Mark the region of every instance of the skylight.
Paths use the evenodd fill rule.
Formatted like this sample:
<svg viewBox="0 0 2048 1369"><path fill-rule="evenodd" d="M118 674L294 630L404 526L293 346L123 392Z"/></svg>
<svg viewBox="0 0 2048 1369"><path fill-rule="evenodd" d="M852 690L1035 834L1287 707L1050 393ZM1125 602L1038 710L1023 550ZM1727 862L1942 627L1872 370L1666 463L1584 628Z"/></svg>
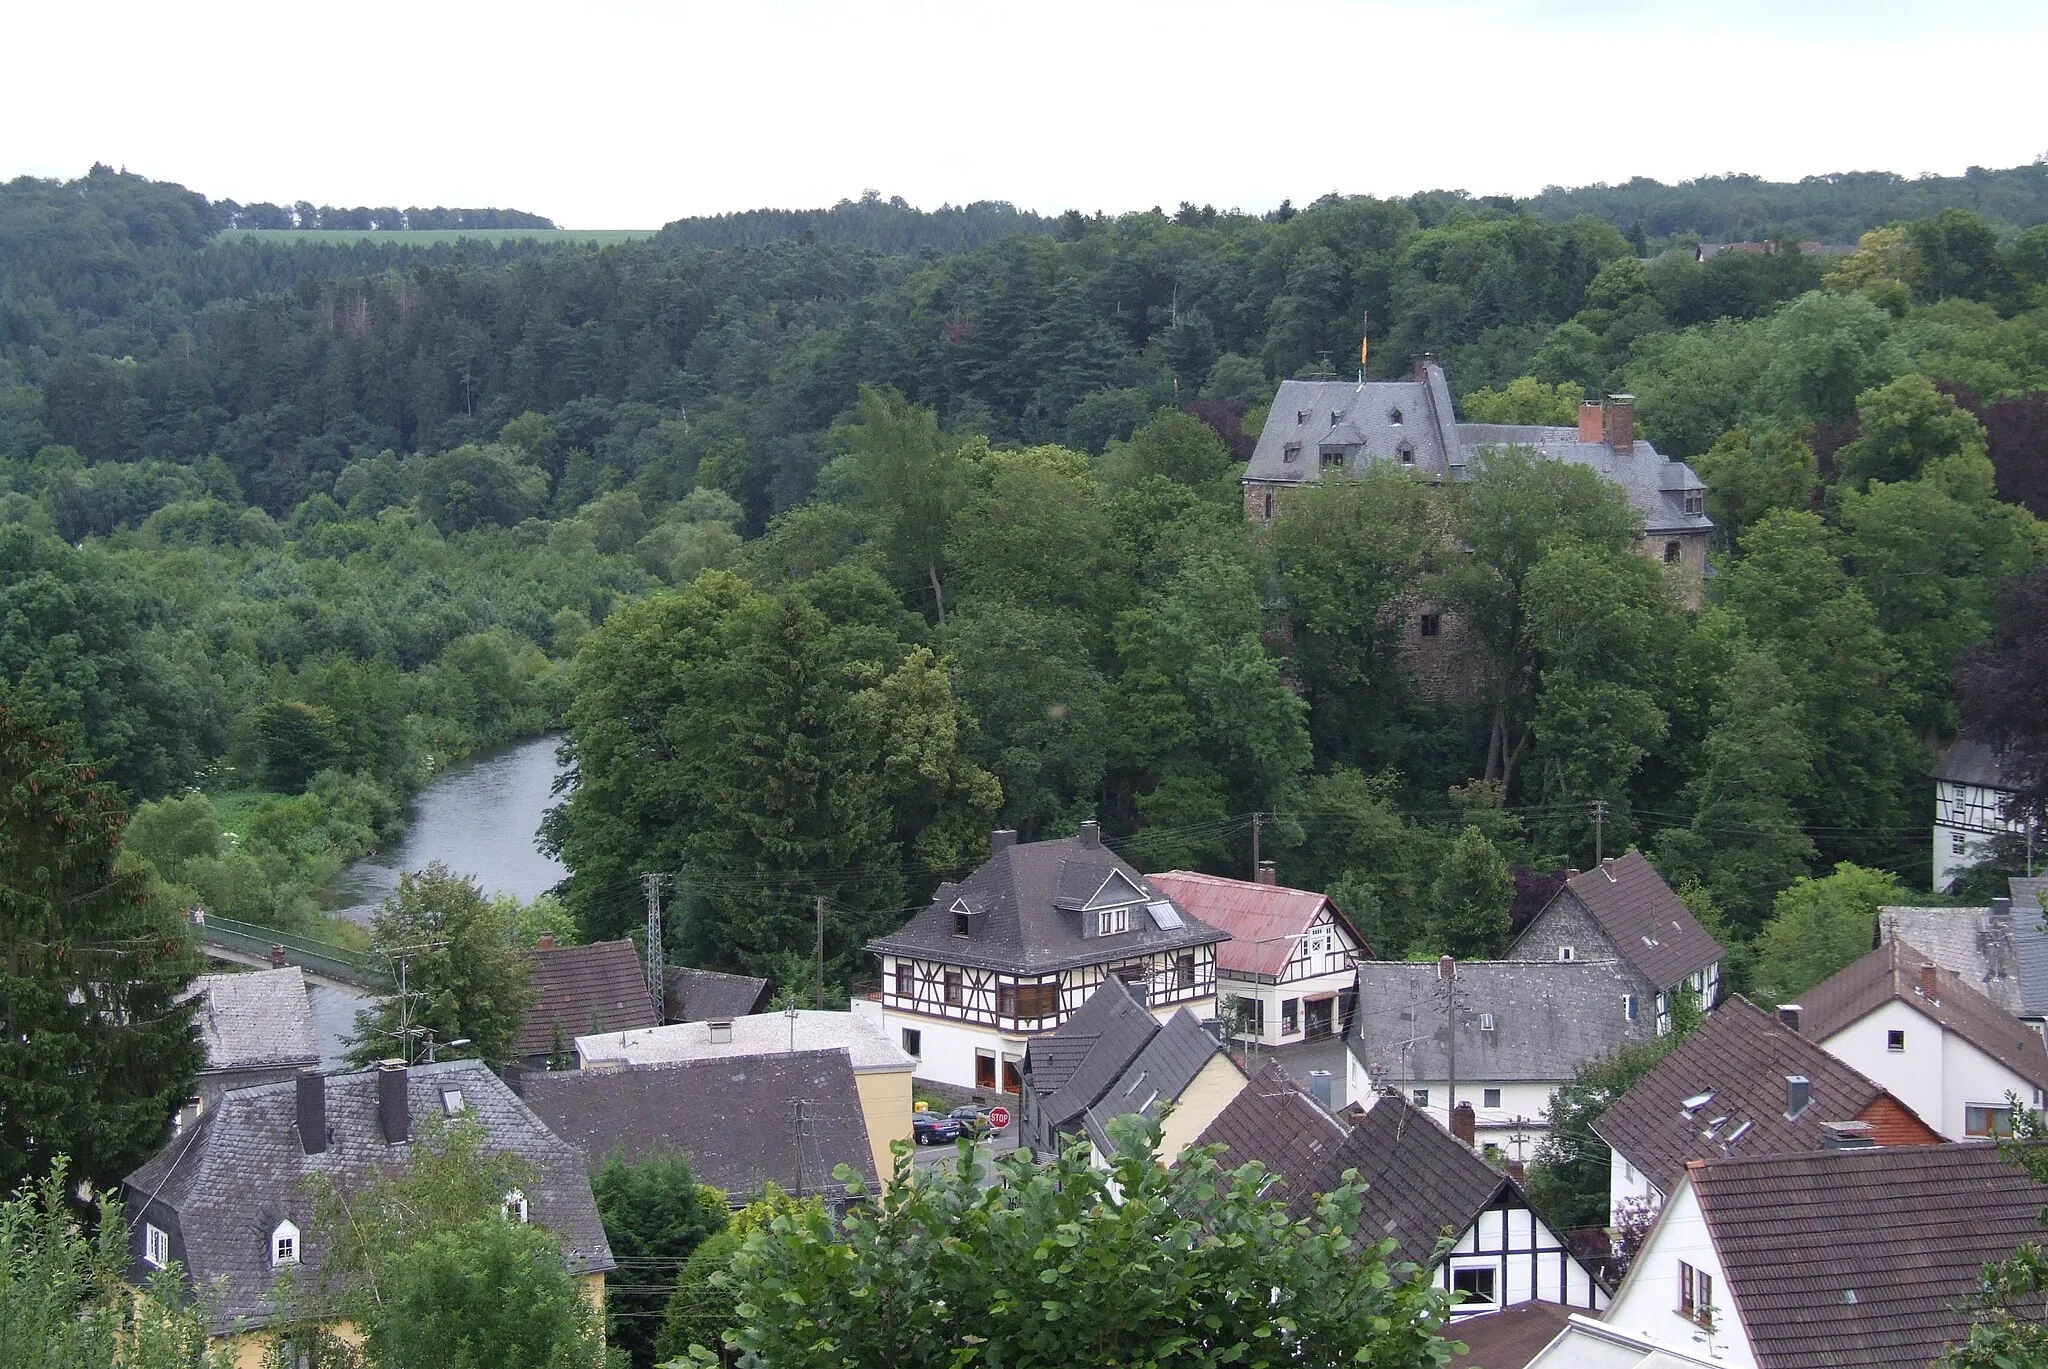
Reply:
<svg viewBox="0 0 2048 1369"><path fill-rule="evenodd" d="M1688 1115L1692 1114L1710 1102L1715 1095L1713 1090L1708 1090L1685 1099L1681 1104L1682 1110Z"/></svg>
<svg viewBox="0 0 2048 1369"><path fill-rule="evenodd" d="M1172 903L1167 901L1156 901L1147 904L1147 910L1156 926L1163 930L1181 930L1184 924L1178 912Z"/></svg>

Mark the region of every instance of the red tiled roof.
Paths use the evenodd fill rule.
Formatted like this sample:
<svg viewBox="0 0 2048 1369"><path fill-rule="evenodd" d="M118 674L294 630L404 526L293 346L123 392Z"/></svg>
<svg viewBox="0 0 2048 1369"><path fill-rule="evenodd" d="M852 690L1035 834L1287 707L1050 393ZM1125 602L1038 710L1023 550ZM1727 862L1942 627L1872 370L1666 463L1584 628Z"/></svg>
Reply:
<svg viewBox="0 0 2048 1369"><path fill-rule="evenodd" d="M1184 909L1208 925L1228 932L1232 939L1218 946L1218 967L1221 972L1277 979L1296 950L1293 939L1306 931L1326 905L1334 918L1368 954L1372 952L1340 909L1322 893L1184 871L1173 871L1146 877Z"/></svg>
<svg viewBox="0 0 2048 1369"><path fill-rule="evenodd" d="M534 997L516 1039L514 1054L523 1057L548 1053L552 1048L557 1024L566 1043L581 1035L659 1026L636 949L630 941L621 940L581 946L540 948L523 952L532 962L531 981Z"/></svg>

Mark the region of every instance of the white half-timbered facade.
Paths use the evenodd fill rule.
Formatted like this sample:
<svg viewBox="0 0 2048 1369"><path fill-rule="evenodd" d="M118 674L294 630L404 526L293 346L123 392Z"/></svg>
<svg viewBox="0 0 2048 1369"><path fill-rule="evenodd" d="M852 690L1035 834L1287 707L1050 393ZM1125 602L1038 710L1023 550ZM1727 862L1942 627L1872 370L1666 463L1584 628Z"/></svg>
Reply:
<svg viewBox="0 0 2048 1369"><path fill-rule="evenodd" d="M1505 1183L1459 1235L1450 1252L1436 1268L1434 1282L1458 1298L1451 1313L1454 1320L1501 1310L1524 1302L1542 1301L1595 1311L1606 1307L1607 1295L1560 1238L1526 1202L1512 1183Z"/></svg>
<svg viewBox="0 0 2048 1369"><path fill-rule="evenodd" d="M1198 1018L1215 1017L1218 944L1228 936L1191 916L1166 892L1101 845L1098 826L1090 822L1074 838L1019 844L1013 831L992 834L990 860L960 884L942 885L930 905L898 932L869 944L880 960L882 1020L893 1041L918 1060L917 1078L974 1090L1020 1093L1025 1045L1069 1018L1112 976L1133 989L1162 1023L1184 1006Z"/></svg>
<svg viewBox="0 0 2048 1369"><path fill-rule="evenodd" d="M1998 753L1985 743L1965 738L1952 745L1932 774L1935 784L1935 813L1932 854L1934 892L1949 892L1959 872L1991 856L1993 843L1999 836L2025 836L2027 819L2013 802L2019 784L2007 775Z"/></svg>
<svg viewBox="0 0 2048 1369"><path fill-rule="evenodd" d="M1218 949L1219 1016L1236 1038L1272 1047L1344 1035L1357 1009L1358 961L1372 957L1372 950L1342 911L1324 894L1277 885L1271 864L1263 865L1255 882L1181 871L1151 875L1152 882L1198 919L1231 935Z"/></svg>

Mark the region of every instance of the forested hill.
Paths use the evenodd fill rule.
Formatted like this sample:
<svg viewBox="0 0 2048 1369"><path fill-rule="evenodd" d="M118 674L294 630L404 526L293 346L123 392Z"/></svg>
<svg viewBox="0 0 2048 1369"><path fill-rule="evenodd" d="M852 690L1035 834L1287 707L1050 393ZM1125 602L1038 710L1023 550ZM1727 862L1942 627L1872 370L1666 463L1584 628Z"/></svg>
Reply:
<svg viewBox="0 0 2048 1369"><path fill-rule="evenodd" d="M981 248L1000 238L1054 232L1061 220L992 200L925 211L909 206L900 196L883 200L877 191L868 191L857 201L841 201L830 209L808 210L764 209L675 220L664 227L660 238L667 244L718 247L757 245L789 239L860 247L888 254L949 253Z"/></svg>

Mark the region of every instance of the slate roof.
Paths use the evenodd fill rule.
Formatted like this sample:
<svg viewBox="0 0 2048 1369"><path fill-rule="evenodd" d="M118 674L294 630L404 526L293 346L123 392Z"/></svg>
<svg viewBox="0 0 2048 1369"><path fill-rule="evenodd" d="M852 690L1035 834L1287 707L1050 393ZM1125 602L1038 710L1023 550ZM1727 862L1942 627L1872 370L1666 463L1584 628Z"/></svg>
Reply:
<svg viewBox="0 0 2048 1369"><path fill-rule="evenodd" d="M1111 976L1055 1031L1032 1038L1026 1046L1025 1072L1034 1094L1038 1119L1050 1132L1070 1129L1138 1057L1160 1028L1158 1022L1122 981Z"/></svg>
<svg viewBox="0 0 2048 1369"><path fill-rule="evenodd" d="M1761 1369L1807 1369L1928 1364L1968 1330L1967 1318L1956 1310L1977 1289L1982 1264L2007 1257L2021 1241L2040 1239L2039 1214L2048 1194L1988 1143L1841 1151L1697 1162L1688 1172L1724 1269L1731 1298Z"/></svg>
<svg viewBox="0 0 2048 1369"><path fill-rule="evenodd" d="M2006 790L2016 790L2020 785L2020 778L1999 751L1987 743L1963 736L1953 743L1942 756L1931 772L1933 778L1961 784Z"/></svg>
<svg viewBox="0 0 2048 1369"><path fill-rule="evenodd" d="M1346 1170L1356 1169L1369 1186L1362 1200L1360 1236L1365 1239L1395 1238L1399 1259L1427 1265L1442 1234L1460 1232L1501 1197L1520 1205L1520 1190L1423 1113L1396 1096L1376 1095L1353 1124L1329 1115L1275 1064L1269 1064L1213 1121L1196 1143L1227 1145L1220 1162L1231 1169L1256 1159L1286 1181L1288 1207L1298 1217L1313 1210L1315 1197L1338 1186Z"/></svg>
<svg viewBox="0 0 2048 1369"><path fill-rule="evenodd" d="M610 1270L614 1262L588 1185L585 1154L554 1133L480 1061L453 1061L412 1067L407 1076L411 1143L387 1144L378 1111L377 1070L325 1075L328 1146L320 1154L306 1155L297 1128L297 1084L291 1081L227 1091L216 1105L124 1181L123 1203L129 1215L131 1256L140 1275L144 1219L174 1232L173 1253L195 1283L222 1287L212 1329L222 1335L240 1318L257 1325L275 1312L268 1240L277 1223L288 1218L301 1229L301 1263L296 1272L301 1290L315 1287L328 1242L314 1221L309 1181L320 1175L347 1189L364 1187L380 1173L404 1167L425 1129L446 1115L444 1092L460 1091L461 1105L485 1127L488 1152L515 1152L537 1168L535 1180L523 1188L530 1219L560 1236L569 1268L576 1273Z"/></svg>
<svg viewBox="0 0 2048 1369"><path fill-rule="evenodd" d="M1167 1106L1173 1105L1214 1058L1229 1059L1218 1040L1184 1007L1155 1031L1146 1045L1087 1110L1083 1124L1093 1144L1107 1156L1115 1150L1107 1126L1117 1116L1140 1115L1157 1119Z"/></svg>
<svg viewBox="0 0 2048 1369"><path fill-rule="evenodd" d="M1955 973L2006 1013L2019 1015L2023 997L2017 921L2010 913L1994 918L1991 908L1886 906L1877 910L1880 941L1903 941L1920 950L1937 965ZM2038 987L2036 996L2048 996L2048 984Z"/></svg>
<svg viewBox="0 0 2048 1369"><path fill-rule="evenodd" d="M1724 951L1638 850L1632 851L1569 879L1560 897L1570 894L1593 917L1625 960L1659 989L1669 988L1720 959Z"/></svg>
<svg viewBox="0 0 2048 1369"><path fill-rule="evenodd" d="M1461 1080L1496 1082L1565 1080L1586 1062L1603 1057L1625 1043L1650 1040L1654 1033L1654 1004L1639 1003L1635 1022L1628 1021L1624 999L1635 983L1618 960L1580 960L1571 962L1503 961L1460 962L1456 970L1462 1008L1459 1015L1458 1075ZM1347 1045L1377 1084L1448 1078L1446 1006L1435 963L1369 961L1359 964L1359 1010Z"/></svg>
<svg viewBox="0 0 2048 1369"><path fill-rule="evenodd" d="M1277 981L1297 949L1297 941L1327 906L1333 919L1368 956L1372 950L1345 914L1322 893L1178 870L1148 876L1155 886L1165 891L1178 905L1208 925L1228 933L1230 940L1217 947L1219 973Z"/></svg>
<svg viewBox="0 0 2048 1369"><path fill-rule="evenodd" d="M2008 877L2008 893L2016 909L2023 913L2035 914L2037 910L2048 909L2048 876L2032 877Z"/></svg>
<svg viewBox="0 0 2048 1369"><path fill-rule="evenodd" d="M696 1178L744 1201L770 1180L793 1192L797 1179L791 1101L805 1099L804 1191L841 1191L830 1175L840 1162L852 1166L874 1191L879 1185L851 1059L844 1048L607 1069L527 1074L521 1090L529 1105L553 1131L583 1148L594 1166L619 1149L631 1160L661 1149L687 1152Z"/></svg>
<svg viewBox="0 0 2048 1369"><path fill-rule="evenodd" d="M668 966L664 973L667 1022L707 1021L756 1014L767 1009L771 986L769 980L690 967Z"/></svg>
<svg viewBox="0 0 2048 1369"><path fill-rule="evenodd" d="M307 988L300 966L280 969L203 975L193 980L186 994L200 1000L194 1019L206 1051L208 1072L318 1064L320 1056L314 1037Z"/></svg>
<svg viewBox="0 0 2048 1369"><path fill-rule="evenodd" d="M1522 1369L1563 1331L1574 1310L1553 1302L1529 1301L1499 1311L1463 1319L1446 1329L1446 1339L1464 1343L1468 1348L1464 1355L1454 1355L1449 1363L1459 1369Z"/></svg>
<svg viewBox="0 0 2048 1369"><path fill-rule="evenodd" d="M851 1012L800 1010L793 1019L782 1011L731 1018L731 1040L713 1041L708 1022L693 1022L577 1037L574 1044L579 1060L586 1068L600 1062L641 1065L700 1059L721 1059L791 1053L795 1051L845 1049L856 1072L910 1072L917 1062L892 1042L877 1024Z"/></svg>
<svg viewBox="0 0 2048 1369"><path fill-rule="evenodd" d="M1908 943L1894 940L1886 943L1800 996L1802 1034L1821 1042L1890 1001L1899 1000L1953 1032L2034 1085L2048 1090L2048 1053L2039 1034L1999 1008L1950 970L1936 968L1938 995L1932 1003L1919 993L1919 967L1932 959Z"/></svg>
<svg viewBox="0 0 2048 1369"><path fill-rule="evenodd" d="M1606 443L1580 443L1577 427L1459 424L1443 370L1433 363L1424 368L1426 380L1291 380L1282 382L1243 478L1251 484L1310 484L1321 479L1321 447L1344 448L1347 464L1355 473L1376 462L1396 462L1436 480L1460 479L1486 447L1531 447L1544 458L1588 466L1623 489L1649 533L1704 531L1714 526L1706 515L1685 513L1684 494L1705 485L1686 463L1667 459L1639 436L1629 451L1617 452ZM1288 445L1300 448L1293 462L1285 459ZM1402 461L1403 446L1412 460Z"/></svg>
<svg viewBox="0 0 2048 1369"><path fill-rule="evenodd" d="M1776 1017L1736 995L1725 1002L1594 1123L1595 1132L1667 1195L1674 1191L1688 1161L1727 1155L1759 1155L1818 1150L1826 1144L1825 1123L1855 1120L1887 1091L1807 1038L1779 1024ZM1808 1078L1812 1100L1795 1120L1785 1116L1787 1075ZM1689 1110L1684 1105L1704 1095L1708 1098Z"/></svg>
<svg viewBox="0 0 2048 1369"><path fill-rule="evenodd" d="M869 942L870 952L917 956L947 963L1023 973L1046 972L1224 941L1228 936L1175 907L1179 928L1163 927L1146 911L1148 902L1172 902L1167 894L1107 848L1082 836L1001 847L965 881L942 884L928 906L894 934ZM1102 938L1083 937L1080 909L1117 875L1143 896L1130 909L1130 931ZM973 916L975 929L967 938L954 935L954 904L963 904Z"/></svg>
<svg viewBox="0 0 2048 1369"><path fill-rule="evenodd" d="M514 1054L523 1057L546 1055L552 1050L558 1024L565 1044L583 1034L654 1026L658 1023L638 954L630 941L620 940L577 946L538 948L523 953L532 965L530 981L534 999L515 1040Z"/></svg>

